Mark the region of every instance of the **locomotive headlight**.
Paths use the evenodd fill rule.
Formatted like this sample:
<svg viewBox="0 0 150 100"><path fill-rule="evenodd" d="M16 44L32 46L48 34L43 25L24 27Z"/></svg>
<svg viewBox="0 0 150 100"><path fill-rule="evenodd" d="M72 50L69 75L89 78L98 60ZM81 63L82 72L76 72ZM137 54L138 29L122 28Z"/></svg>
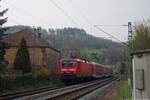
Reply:
<svg viewBox="0 0 150 100"><path fill-rule="evenodd" d="M76 71L76 69L69 69L69 71Z"/></svg>
<svg viewBox="0 0 150 100"><path fill-rule="evenodd" d="M69 69L61 69L61 71L67 71Z"/></svg>

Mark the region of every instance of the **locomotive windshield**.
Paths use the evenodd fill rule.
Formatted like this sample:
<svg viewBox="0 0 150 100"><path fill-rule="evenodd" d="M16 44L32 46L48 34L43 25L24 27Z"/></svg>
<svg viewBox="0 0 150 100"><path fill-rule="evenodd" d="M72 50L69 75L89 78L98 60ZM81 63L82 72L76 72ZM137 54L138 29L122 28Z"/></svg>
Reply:
<svg viewBox="0 0 150 100"><path fill-rule="evenodd" d="M64 62L63 61L62 66L67 67L73 67L77 65L77 63L73 62Z"/></svg>

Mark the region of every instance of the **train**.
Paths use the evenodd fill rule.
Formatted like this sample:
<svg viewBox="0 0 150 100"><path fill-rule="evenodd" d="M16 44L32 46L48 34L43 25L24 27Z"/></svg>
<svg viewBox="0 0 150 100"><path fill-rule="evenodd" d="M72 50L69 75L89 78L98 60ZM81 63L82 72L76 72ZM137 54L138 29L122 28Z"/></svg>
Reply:
<svg viewBox="0 0 150 100"><path fill-rule="evenodd" d="M74 80L72 81L83 80L90 80L98 78L107 77L112 76L112 68L110 67L104 66L104 65L93 62L88 61L76 58L77 59L62 59L60 62L60 74L61 80L66 81L70 81Z"/></svg>

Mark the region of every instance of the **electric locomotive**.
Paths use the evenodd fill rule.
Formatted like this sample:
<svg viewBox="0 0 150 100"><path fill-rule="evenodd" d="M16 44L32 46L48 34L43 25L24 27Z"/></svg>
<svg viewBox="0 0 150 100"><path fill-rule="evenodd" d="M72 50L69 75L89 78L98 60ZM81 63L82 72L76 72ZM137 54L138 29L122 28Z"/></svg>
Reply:
<svg viewBox="0 0 150 100"><path fill-rule="evenodd" d="M69 81L73 80L75 81L83 79L90 79L90 80L94 78L105 77L111 76L112 74L112 68L109 68L103 65L96 63L83 60L79 59L62 59L60 62L60 69L61 79L64 81Z"/></svg>

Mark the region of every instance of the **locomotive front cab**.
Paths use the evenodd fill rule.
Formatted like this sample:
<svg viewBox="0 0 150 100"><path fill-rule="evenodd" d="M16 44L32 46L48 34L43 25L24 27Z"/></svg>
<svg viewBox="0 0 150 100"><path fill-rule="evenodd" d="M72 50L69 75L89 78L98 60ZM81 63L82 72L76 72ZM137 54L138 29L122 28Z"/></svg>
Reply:
<svg viewBox="0 0 150 100"><path fill-rule="evenodd" d="M66 80L70 80L78 78L77 77L77 72L78 62L74 60L62 60L61 63L60 67L61 65L61 71L60 69L61 73L61 79Z"/></svg>

